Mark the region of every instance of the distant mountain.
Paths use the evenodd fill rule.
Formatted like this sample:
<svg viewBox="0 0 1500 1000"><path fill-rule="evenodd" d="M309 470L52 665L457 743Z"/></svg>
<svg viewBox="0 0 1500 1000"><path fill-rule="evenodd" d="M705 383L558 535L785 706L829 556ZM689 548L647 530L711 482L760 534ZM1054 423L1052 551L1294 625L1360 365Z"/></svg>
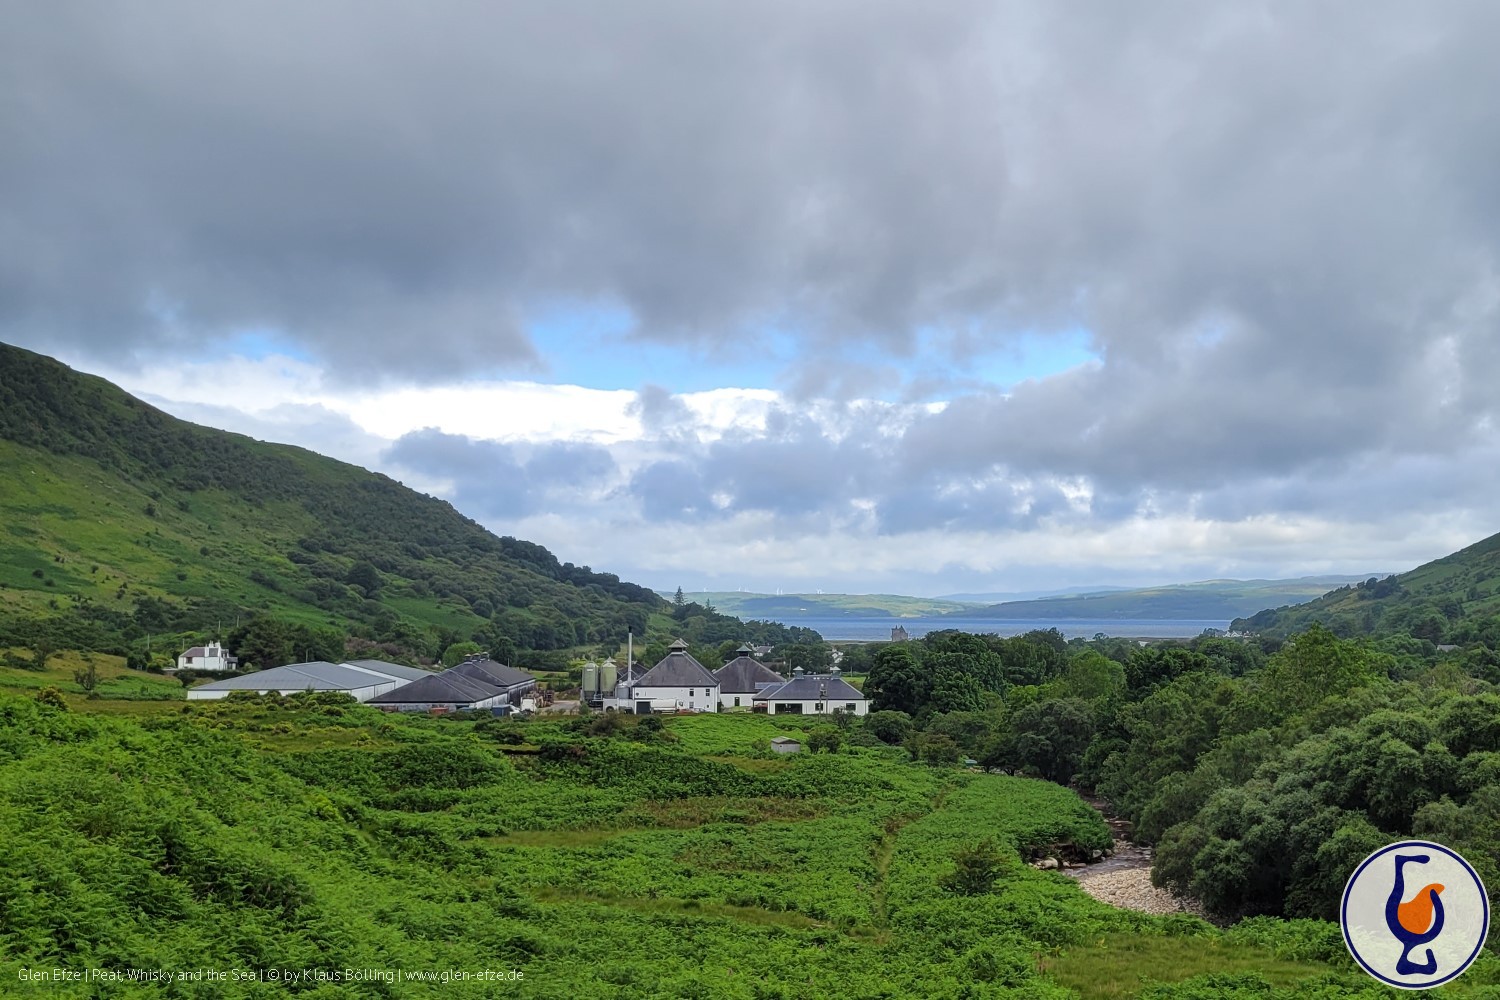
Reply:
<svg viewBox="0 0 1500 1000"><path fill-rule="evenodd" d="M974 606L957 601L896 595L794 594L773 595L739 592L695 592L684 592L685 599L703 604L712 604L718 611L746 619L792 621L799 618L856 617L872 618L895 617L921 617L962 611ZM671 599L675 591L658 591L664 598Z"/></svg>
<svg viewBox="0 0 1500 1000"><path fill-rule="evenodd" d="M493 534L446 503L374 473L306 451L186 423L150 406L104 380L82 374L36 353L0 345L0 648L48 622L65 631L63 642L97 645L153 632L228 629L260 612L424 655L457 638L521 650L555 650L624 640L627 629L642 635L652 613L668 608L651 590L560 560L540 545Z"/></svg>
<svg viewBox="0 0 1500 1000"><path fill-rule="evenodd" d="M1315 599L1333 587L1363 578L1356 576L1339 575L1280 580L1213 580L1193 583L1006 602L963 612L963 617L1019 620L1114 619L1226 621L1248 614L1257 609L1276 604L1292 604Z"/></svg>
<svg viewBox="0 0 1500 1000"><path fill-rule="evenodd" d="M1089 596L1133 589L1123 586L1088 586L1027 591L1005 592L962 593L939 595L938 599L958 602L963 604L983 606L1006 602L1023 601L1044 598L1070 596Z"/></svg>
<svg viewBox="0 0 1500 1000"><path fill-rule="evenodd" d="M1500 534L1493 535L1457 552L1398 575L1369 578L1353 585L1341 587L1313 601L1289 607L1273 607L1234 621L1232 627L1269 635L1288 635L1317 622L1342 635L1379 635L1406 633L1434 641L1459 643L1487 636L1492 640L1500 639Z"/></svg>

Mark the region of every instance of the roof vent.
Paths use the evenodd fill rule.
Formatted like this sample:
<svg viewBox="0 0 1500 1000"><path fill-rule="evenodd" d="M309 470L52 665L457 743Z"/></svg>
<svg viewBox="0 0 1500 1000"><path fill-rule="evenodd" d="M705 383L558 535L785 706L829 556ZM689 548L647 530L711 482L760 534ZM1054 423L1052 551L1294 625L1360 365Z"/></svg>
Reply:
<svg viewBox="0 0 1500 1000"><path fill-rule="evenodd" d="M796 666L792 671L795 676L800 677L805 673L804 669L800 666Z"/></svg>
<svg viewBox="0 0 1500 1000"><path fill-rule="evenodd" d="M683 638L678 638L668 646L668 650L674 652L684 652L688 649L688 644Z"/></svg>

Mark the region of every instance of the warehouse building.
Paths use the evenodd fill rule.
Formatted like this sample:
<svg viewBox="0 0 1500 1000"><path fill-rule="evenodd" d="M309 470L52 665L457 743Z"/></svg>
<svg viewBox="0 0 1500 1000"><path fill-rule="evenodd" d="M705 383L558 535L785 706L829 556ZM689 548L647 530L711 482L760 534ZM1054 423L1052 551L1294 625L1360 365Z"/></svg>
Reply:
<svg viewBox="0 0 1500 1000"><path fill-rule="evenodd" d="M537 680L527 672L489 659L487 654L479 654L439 674L432 674L371 699L371 706L390 711L437 712L488 710L499 714L535 708Z"/></svg>
<svg viewBox="0 0 1500 1000"><path fill-rule="evenodd" d="M237 691L286 695L302 692L343 693L365 702L424 677L432 676L432 672L419 668L373 660L362 660L338 664L322 661L291 664L200 685L187 689L187 700L219 700Z"/></svg>

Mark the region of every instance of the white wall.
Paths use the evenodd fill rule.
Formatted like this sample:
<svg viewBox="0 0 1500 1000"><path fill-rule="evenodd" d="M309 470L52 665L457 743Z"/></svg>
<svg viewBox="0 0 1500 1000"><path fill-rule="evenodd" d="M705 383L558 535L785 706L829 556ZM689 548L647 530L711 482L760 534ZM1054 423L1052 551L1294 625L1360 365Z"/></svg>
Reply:
<svg viewBox="0 0 1500 1000"><path fill-rule="evenodd" d="M801 714L830 714L836 710L841 710L846 714L864 717L868 712L868 699L858 699L852 702L832 700L821 703L815 700L803 701L792 699L776 699L768 703L768 714L778 714L777 709L778 705L801 704ZM796 714L783 712L779 714ZM851 708L847 707L851 704L855 707Z"/></svg>
<svg viewBox="0 0 1500 1000"><path fill-rule="evenodd" d="M365 702L380 694L393 689L399 685L394 683L340 691L315 691L316 694L327 693L343 693L351 695L359 702ZM228 690L207 690L200 687L188 689L186 696L188 700L215 700L222 699L235 692ZM273 693L286 696L306 692L306 687L277 690ZM267 690L255 692L263 695L271 692Z"/></svg>
<svg viewBox="0 0 1500 1000"><path fill-rule="evenodd" d="M665 700L675 701L681 709L708 712L718 711L719 689L717 685L709 687L648 687L637 685L634 690L630 708L634 708L634 702Z"/></svg>

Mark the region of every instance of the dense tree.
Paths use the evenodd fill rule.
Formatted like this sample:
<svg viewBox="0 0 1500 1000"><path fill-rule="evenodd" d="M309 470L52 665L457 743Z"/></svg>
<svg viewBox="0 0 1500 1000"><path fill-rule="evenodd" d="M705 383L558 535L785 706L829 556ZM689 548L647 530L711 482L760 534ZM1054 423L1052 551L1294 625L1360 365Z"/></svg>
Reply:
<svg viewBox="0 0 1500 1000"><path fill-rule="evenodd" d="M863 689L871 701L871 708L875 710L891 709L913 715L927 705L931 682L929 676L908 644L892 644L881 650L875 658Z"/></svg>
<svg viewBox="0 0 1500 1000"><path fill-rule="evenodd" d="M911 717L905 712L893 710L880 710L868 713L863 719L863 728L885 744L893 746L903 744L911 735L913 731Z"/></svg>
<svg viewBox="0 0 1500 1000"><path fill-rule="evenodd" d="M483 648L477 642L469 641L452 643L443 651L441 662L445 667L450 667L462 662L469 656L482 652Z"/></svg>
<svg viewBox="0 0 1500 1000"><path fill-rule="evenodd" d="M1018 767L1033 769L1044 778L1062 783L1069 781L1078 769L1093 734L1093 715L1087 703L1078 698L1066 698L1029 705L1019 710L1011 719L1012 762Z"/></svg>
<svg viewBox="0 0 1500 1000"><path fill-rule="evenodd" d="M941 661L932 669L931 687L926 708L935 713L965 712L976 712L984 708L984 689L979 680L965 669L962 663L952 662L954 654L936 654Z"/></svg>

